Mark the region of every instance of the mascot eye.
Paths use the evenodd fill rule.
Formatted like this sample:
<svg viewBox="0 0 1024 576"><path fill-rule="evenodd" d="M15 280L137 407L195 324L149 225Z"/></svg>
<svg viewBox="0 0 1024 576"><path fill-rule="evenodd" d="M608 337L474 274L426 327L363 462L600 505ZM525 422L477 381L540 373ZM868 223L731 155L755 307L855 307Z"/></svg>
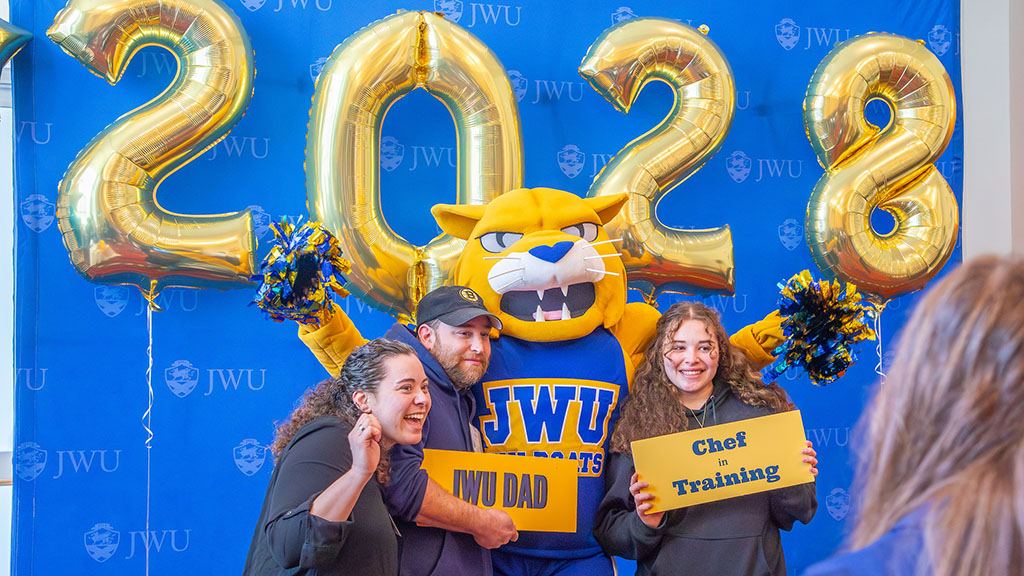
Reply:
<svg viewBox="0 0 1024 576"><path fill-rule="evenodd" d="M494 253L502 252L524 236L520 233L504 232L492 232L481 235L479 238L481 245L487 252Z"/></svg>
<svg viewBox="0 0 1024 576"><path fill-rule="evenodd" d="M598 225L590 222L584 222L563 228L561 231L567 234L580 237L589 242L593 242L597 238L598 232Z"/></svg>

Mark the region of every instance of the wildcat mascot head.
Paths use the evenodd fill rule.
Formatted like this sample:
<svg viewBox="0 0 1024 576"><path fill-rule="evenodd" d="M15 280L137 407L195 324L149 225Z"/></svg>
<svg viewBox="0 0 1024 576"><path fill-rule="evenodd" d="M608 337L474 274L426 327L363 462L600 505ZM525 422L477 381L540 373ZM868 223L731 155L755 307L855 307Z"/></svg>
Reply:
<svg viewBox="0 0 1024 576"><path fill-rule="evenodd" d="M614 242L605 232L604 225L616 215L627 199L626 194L604 196L584 199L568 192L545 188L513 190L499 196L486 205L437 205L431 211L441 227L448 234L468 242L456 265L454 280L456 284L468 286L482 296L486 307L502 321L504 334L528 341L547 342L573 339L585 336L599 326L610 328L621 320L626 303L626 274Z"/></svg>

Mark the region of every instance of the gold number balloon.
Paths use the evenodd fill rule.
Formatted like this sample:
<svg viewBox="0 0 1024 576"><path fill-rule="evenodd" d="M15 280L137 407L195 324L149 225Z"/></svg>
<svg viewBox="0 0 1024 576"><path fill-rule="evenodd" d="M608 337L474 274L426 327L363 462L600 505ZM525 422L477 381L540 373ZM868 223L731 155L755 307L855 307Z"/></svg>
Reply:
<svg viewBox="0 0 1024 576"><path fill-rule="evenodd" d="M0 20L0 69L32 38L32 34L9 23Z"/></svg>
<svg viewBox="0 0 1024 576"><path fill-rule="evenodd" d="M621 249L631 287L640 289L651 300L661 292L733 293L734 273L731 232L728 225L713 229L684 231L665 226L656 217L656 207L663 196L698 170L720 147L730 128L735 107L735 89L730 65L716 45L696 29L674 20L655 18L630 19L605 31L591 46L578 71L615 108L626 114L644 86L652 80L668 83L676 93L673 108L665 119L656 127L630 143L609 162L591 185L588 197L627 192L630 199L618 216L606 226L611 237L622 237Z"/></svg>
<svg viewBox="0 0 1024 576"><path fill-rule="evenodd" d="M938 272L953 250L958 232L958 205L951 189L933 164L950 142L957 110L951 80L939 60L920 43L892 34L869 34L841 43L826 56L812 76L804 102L804 120L810 142L825 172L812 191L807 210L808 245L822 273L851 282L880 303L898 295L919 289ZM884 99L894 111L889 125L882 130L866 122L863 112L869 99ZM873 209L885 210L895 218L895 229L883 235L873 229L870 220Z"/></svg>
<svg viewBox="0 0 1024 576"><path fill-rule="evenodd" d="M521 187L522 169L520 126L517 105L504 67L482 42L465 30L433 13L406 12L385 18L357 32L334 50L318 79L313 97L306 152L307 198L311 218L320 221L337 236L352 267L346 288L372 305L400 319L409 321L421 296L447 282L464 243L443 233L424 246L413 246L390 229L381 214L379 182L380 129L390 105L418 87L442 101L454 117L458 145L458 203L481 204L510 189Z"/></svg>
<svg viewBox="0 0 1024 576"><path fill-rule="evenodd" d="M72 162L60 185L57 207L58 223L74 267L92 282L137 285L152 305L157 292L166 286L229 287L246 284L255 269L253 225L249 211L209 216L191 216L165 212L154 196L159 185L166 177L224 138L243 115L251 97L254 71L250 43L237 17L218 0L72 0L56 17L47 35L91 71L115 85L133 56L144 46L159 45L173 52L180 65L171 86L155 99L116 120L89 143Z"/></svg>

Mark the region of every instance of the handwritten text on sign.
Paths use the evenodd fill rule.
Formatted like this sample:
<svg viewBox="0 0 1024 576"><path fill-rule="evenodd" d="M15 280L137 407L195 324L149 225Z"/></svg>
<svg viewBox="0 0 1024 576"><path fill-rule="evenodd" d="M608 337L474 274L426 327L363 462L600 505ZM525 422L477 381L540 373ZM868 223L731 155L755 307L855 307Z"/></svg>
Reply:
<svg viewBox="0 0 1024 576"><path fill-rule="evenodd" d="M576 531L577 485L577 461L546 458L425 449L422 467L441 488L470 503L485 508L498 508L507 512L520 530L559 532L572 532Z"/></svg>
<svg viewBox="0 0 1024 576"><path fill-rule="evenodd" d="M798 410L637 441L632 443L635 466L641 480L649 484L649 492L655 496L652 513L811 482L810 465L802 462L802 449L806 446L803 424Z"/></svg>

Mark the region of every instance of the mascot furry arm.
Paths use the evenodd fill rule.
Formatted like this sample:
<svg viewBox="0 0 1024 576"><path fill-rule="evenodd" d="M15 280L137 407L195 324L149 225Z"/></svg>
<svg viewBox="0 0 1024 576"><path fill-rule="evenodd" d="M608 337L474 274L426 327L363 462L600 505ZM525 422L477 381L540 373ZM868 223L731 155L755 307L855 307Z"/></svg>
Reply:
<svg viewBox="0 0 1024 576"><path fill-rule="evenodd" d="M601 225L616 214L626 200L626 195L583 199L564 191L538 188L514 190L497 198L488 205L438 205L432 211L444 231L454 236L470 241L456 266L455 283L472 287L484 297L486 307L501 318L506 327L502 333L530 341L545 342L564 340L585 336L598 326L603 326L615 335L634 366L638 366L661 313L645 303L626 303L626 280L623 266ZM531 286L540 282L545 290L558 288L573 272L557 265L546 271L533 269L519 277L507 258L490 267L498 252L508 255L513 243L517 244L526 236L534 237L533 243L578 241L593 236L589 242L605 242L589 249L595 252L585 262L598 261L590 268L602 272L582 272L583 276L598 280L581 284L593 284L593 301L588 305L577 299L591 296L573 293L574 305L584 308L568 311L568 318L540 324L535 321L536 307L553 319L560 310L547 310L552 306L541 306L541 295ZM324 326L300 325L298 335L329 373L336 376L347 355L366 340L337 305L332 305L333 315ZM760 321L745 327L731 336L731 342L746 351L757 369L766 366L774 360L771 352L784 341L778 313L774 312ZM570 297L567 284L562 304L568 308ZM507 292L508 298L509 313L502 308L502 301ZM539 296L528 301L523 297L532 293ZM550 277L545 279L530 277L545 273ZM489 249L504 248L492 253Z"/></svg>

